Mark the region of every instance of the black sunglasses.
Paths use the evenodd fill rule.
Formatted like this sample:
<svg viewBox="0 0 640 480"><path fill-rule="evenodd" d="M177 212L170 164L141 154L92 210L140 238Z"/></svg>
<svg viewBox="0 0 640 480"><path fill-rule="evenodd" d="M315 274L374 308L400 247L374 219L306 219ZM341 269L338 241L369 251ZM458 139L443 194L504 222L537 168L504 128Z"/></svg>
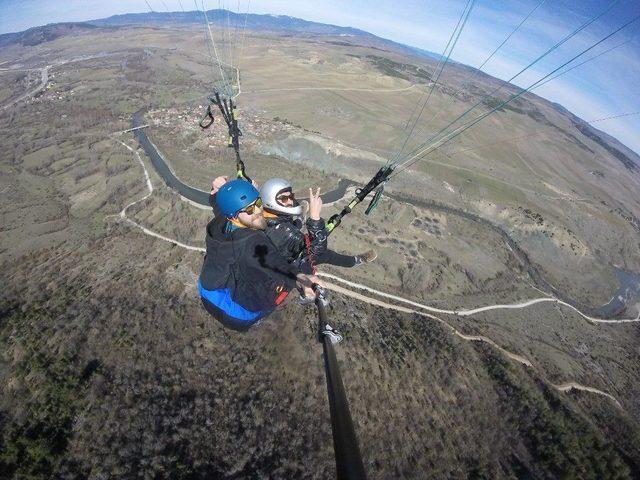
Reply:
<svg viewBox="0 0 640 480"><path fill-rule="evenodd" d="M280 201L286 201L290 199L293 200L295 197L293 193L291 192L286 192L288 193L284 193L277 196L277 200Z"/></svg>

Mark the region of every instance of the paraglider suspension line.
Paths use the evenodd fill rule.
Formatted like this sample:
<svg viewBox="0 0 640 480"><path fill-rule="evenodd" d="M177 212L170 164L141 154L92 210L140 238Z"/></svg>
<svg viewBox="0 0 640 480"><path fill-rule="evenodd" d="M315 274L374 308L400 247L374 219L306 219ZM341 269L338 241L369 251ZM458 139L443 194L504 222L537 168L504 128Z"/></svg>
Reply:
<svg viewBox="0 0 640 480"><path fill-rule="evenodd" d="M232 99L221 98L219 92L215 91L213 95L208 98L210 102L208 106L204 117L200 122L200 127L207 130L214 122L214 115L212 107L217 107L228 128L229 139L228 146L234 149L236 161L236 171L237 177L245 180L251 182L251 178L247 176L244 163L241 158L240 151L240 139L242 133L238 126L237 113L237 107Z"/></svg>

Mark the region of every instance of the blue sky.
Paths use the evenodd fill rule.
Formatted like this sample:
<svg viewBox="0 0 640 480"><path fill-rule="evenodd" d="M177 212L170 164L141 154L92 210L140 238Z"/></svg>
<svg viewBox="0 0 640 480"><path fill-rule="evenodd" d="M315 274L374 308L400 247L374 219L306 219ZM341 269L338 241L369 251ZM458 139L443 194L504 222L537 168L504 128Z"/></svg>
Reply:
<svg viewBox="0 0 640 480"><path fill-rule="evenodd" d="M360 28L383 37L436 52L442 51L465 4L465 0L379 0L375 1L353 0L348 1L274 0L203 0L208 9L226 7L233 10L290 15L310 20ZM640 110L640 20L587 54L586 58L630 39L628 43L536 90L537 94L561 104L585 120L590 120ZM487 73L506 80L578 26L608 6L613 0L547 0L484 68ZM0 0L0 33L22 30L33 26L62 21L79 21L105 17L116 13L145 12L149 10L144 0L99 1L92 0ZM477 67L540 0L477 0L469 21L452 55L452 59ZM514 81L518 85L527 86L591 44L603 37L640 13L640 0L620 0L609 13L565 44L556 52ZM594 125L619 139L636 152L640 152L640 115L599 122ZM195 8L193 0L147 0L154 10L163 11ZM446 82L446 69L443 78Z"/></svg>

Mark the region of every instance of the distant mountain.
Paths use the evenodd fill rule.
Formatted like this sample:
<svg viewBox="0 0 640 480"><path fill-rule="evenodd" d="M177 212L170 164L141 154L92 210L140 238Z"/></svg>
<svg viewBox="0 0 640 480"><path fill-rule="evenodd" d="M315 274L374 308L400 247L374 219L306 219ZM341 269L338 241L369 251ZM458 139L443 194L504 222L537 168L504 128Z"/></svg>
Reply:
<svg viewBox="0 0 640 480"><path fill-rule="evenodd" d="M43 26L31 28L22 32L14 33L9 33L0 35L0 46L5 46L14 43L18 43L24 46L34 46L42 43L51 41L68 34L80 31L93 30L97 28L94 24L88 23L70 22L72 23L61 23L51 24Z"/></svg>
<svg viewBox="0 0 640 480"><path fill-rule="evenodd" d="M246 28L252 30L274 31L307 35L340 36L345 44L361 44L365 46L397 51L406 54L439 60L441 56L435 53L389 40L359 29L315 22L289 16L264 14L243 14L221 9L206 11L209 22L232 28ZM0 35L0 46L17 43L28 47L52 40L79 30L100 27L118 27L136 25L156 25L203 24L203 11L189 11L187 12L155 12L123 14L81 23L60 23L31 28L23 32L11 33Z"/></svg>
<svg viewBox="0 0 640 480"><path fill-rule="evenodd" d="M246 28L254 30L291 31L314 34L329 35L335 34L358 35L372 35L367 32L353 28L319 23L288 16L263 14L241 14L226 10L216 9L206 11L208 20L212 23L216 23L233 28L243 28L246 20ZM157 24L161 25L172 24L190 24L203 22L203 11L190 11L188 12L154 12L114 15L103 19L93 20L88 23L98 26L116 26Z"/></svg>
<svg viewBox="0 0 640 480"><path fill-rule="evenodd" d="M398 50L405 54L410 54L416 56L440 59L440 55L435 53L382 38L368 32L359 29L309 21L294 17L282 15L258 14L244 14L221 9L206 11L208 20L212 23L232 28L244 28L246 21L246 28L250 30L258 30L282 32L311 35L338 36L343 37L344 44L363 44L385 49ZM200 10L187 12L154 12L117 15L88 22L97 26L155 25L203 23L203 14Z"/></svg>

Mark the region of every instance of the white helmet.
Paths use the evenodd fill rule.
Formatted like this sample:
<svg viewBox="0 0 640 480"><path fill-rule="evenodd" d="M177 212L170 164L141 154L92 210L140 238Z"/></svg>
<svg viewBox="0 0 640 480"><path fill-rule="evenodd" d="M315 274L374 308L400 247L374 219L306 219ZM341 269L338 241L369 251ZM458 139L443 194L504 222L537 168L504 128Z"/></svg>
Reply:
<svg viewBox="0 0 640 480"><path fill-rule="evenodd" d="M260 196L263 202L264 208L275 213L280 213L295 216L300 216L303 210L295 198L292 206L285 206L278 202L277 198L280 195L287 192L292 194L292 184L286 180L279 178L273 178L266 181L262 186L260 190Z"/></svg>

